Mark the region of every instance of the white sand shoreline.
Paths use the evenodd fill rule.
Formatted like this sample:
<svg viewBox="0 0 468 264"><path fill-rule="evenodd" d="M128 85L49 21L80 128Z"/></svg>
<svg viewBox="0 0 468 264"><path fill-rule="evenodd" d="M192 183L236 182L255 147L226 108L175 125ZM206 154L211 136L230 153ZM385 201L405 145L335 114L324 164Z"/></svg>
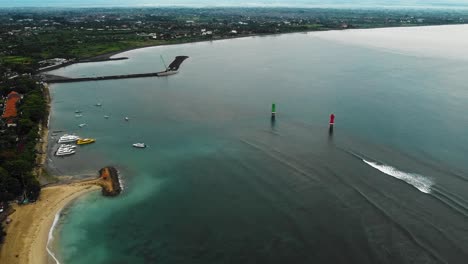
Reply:
<svg viewBox="0 0 468 264"><path fill-rule="evenodd" d="M57 214L72 201L81 196L92 191L100 190L100 187L84 183L72 183L72 184L52 186L43 189L40 197L36 203L25 205L15 205L13 209L17 210L9 217L13 220L6 228L7 236L5 242L2 246L0 253L0 258L2 263L17 264L27 264L31 263L40 264L48 264L49 253L46 247L49 240L49 234Z"/></svg>

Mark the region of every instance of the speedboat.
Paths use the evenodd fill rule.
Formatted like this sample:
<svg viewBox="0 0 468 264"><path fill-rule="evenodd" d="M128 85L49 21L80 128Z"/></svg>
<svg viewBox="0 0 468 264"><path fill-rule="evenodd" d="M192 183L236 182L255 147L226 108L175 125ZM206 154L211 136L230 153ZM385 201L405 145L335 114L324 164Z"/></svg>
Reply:
<svg viewBox="0 0 468 264"><path fill-rule="evenodd" d="M83 124L79 124L80 129L81 128L87 125L86 123L81 123Z"/></svg>
<svg viewBox="0 0 468 264"><path fill-rule="evenodd" d="M137 148L145 148L148 146L144 143L135 143L131 145L134 147Z"/></svg>
<svg viewBox="0 0 468 264"><path fill-rule="evenodd" d="M64 156L71 155L77 153L73 150L69 151L58 151L56 152L56 156Z"/></svg>
<svg viewBox="0 0 468 264"><path fill-rule="evenodd" d="M129 118L127 117L124 118L125 121L129 121Z"/></svg>
<svg viewBox="0 0 468 264"><path fill-rule="evenodd" d="M57 151L57 153L64 153L71 152L75 152L76 150L72 148L59 148Z"/></svg>
<svg viewBox="0 0 468 264"><path fill-rule="evenodd" d="M56 156L64 156L74 154L77 152L73 149L71 148L62 147L62 146L55 152Z"/></svg>
<svg viewBox="0 0 468 264"><path fill-rule="evenodd" d="M61 144L58 149L58 151L67 150L73 150L77 147L75 145L67 144Z"/></svg>
<svg viewBox="0 0 468 264"><path fill-rule="evenodd" d="M107 119L111 116L105 115L104 118Z"/></svg>
<svg viewBox="0 0 468 264"><path fill-rule="evenodd" d="M75 135L70 135L64 134L66 135L61 136L58 141L58 143L63 144L61 143L65 143L76 142L79 138L79 137Z"/></svg>
<svg viewBox="0 0 468 264"><path fill-rule="evenodd" d="M82 138L78 139L76 143L79 145L81 145L93 143L95 142L95 139L89 138L80 139Z"/></svg>
<svg viewBox="0 0 468 264"><path fill-rule="evenodd" d="M76 147L75 145L67 144L61 144L59 148L60 149L75 149Z"/></svg>
<svg viewBox="0 0 468 264"><path fill-rule="evenodd" d="M103 105L100 103L96 103L95 107L96 106L101 107Z"/></svg>

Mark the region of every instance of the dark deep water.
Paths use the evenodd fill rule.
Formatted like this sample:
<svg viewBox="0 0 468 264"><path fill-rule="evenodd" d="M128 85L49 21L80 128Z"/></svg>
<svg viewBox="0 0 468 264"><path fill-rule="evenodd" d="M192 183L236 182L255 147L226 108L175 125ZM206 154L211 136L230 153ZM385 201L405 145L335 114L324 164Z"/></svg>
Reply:
<svg viewBox="0 0 468 264"><path fill-rule="evenodd" d="M131 60L106 63L75 65L55 72L68 76L132 73L160 70L159 56L189 55L178 75L169 77L53 85L52 130L63 130L98 139L96 143L79 149L75 156L64 159L51 158L56 173L79 174L97 171L100 167L111 164L119 168L126 184L124 193L116 199L102 198L98 192L81 198L63 213L54 248L62 263L411 263L466 263L468 257L468 166L465 161L468 150L468 107L467 103L468 62L400 55L369 48L347 45L319 39L312 34L292 34L273 37L258 37L225 41L143 49L127 53ZM337 117L333 136L328 135L328 115L333 112ZM277 119L271 123L269 110L272 102L277 104ZM132 149L131 144L141 140L151 146L143 150ZM74 118L74 109L83 109L83 118ZM98 101L103 103L103 108L92 106ZM79 123L87 123L86 128L77 128ZM130 116L130 122L123 121L124 116Z"/></svg>

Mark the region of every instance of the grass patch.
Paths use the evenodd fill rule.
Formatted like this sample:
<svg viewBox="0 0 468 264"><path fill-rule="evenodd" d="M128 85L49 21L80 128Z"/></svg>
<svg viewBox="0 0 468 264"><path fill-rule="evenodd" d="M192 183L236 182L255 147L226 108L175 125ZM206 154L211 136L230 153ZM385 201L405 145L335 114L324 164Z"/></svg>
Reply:
<svg viewBox="0 0 468 264"><path fill-rule="evenodd" d="M0 59L0 60L4 62L4 63L11 64L28 64L32 63L32 58L28 57L18 56L6 56L1 58Z"/></svg>

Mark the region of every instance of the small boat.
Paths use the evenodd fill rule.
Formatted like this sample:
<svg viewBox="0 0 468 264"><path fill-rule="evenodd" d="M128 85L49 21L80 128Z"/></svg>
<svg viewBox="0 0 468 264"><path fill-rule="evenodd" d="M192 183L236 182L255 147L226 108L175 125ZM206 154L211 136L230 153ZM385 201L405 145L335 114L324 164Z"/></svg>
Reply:
<svg viewBox="0 0 468 264"><path fill-rule="evenodd" d="M145 148L148 146L144 143L135 143L131 145L134 147L137 148Z"/></svg>
<svg viewBox="0 0 468 264"><path fill-rule="evenodd" d="M78 118L84 116L81 114L75 114L76 115L74 116Z"/></svg>
<svg viewBox="0 0 468 264"><path fill-rule="evenodd" d="M79 110L75 110L75 113L80 114L78 113L82 113L83 112Z"/></svg>
<svg viewBox="0 0 468 264"><path fill-rule="evenodd" d="M107 119L111 116L105 115L104 118Z"/></svg>
<svg viewBox="0 0 468 264"><path fill-rule="evenodd" d="M78 139L76 143L79 145L90 144L90 143L94 143L96 140L91 138L87 138L81 139L82 138Z"/></svg>
<svg viewBox="0 0 468 264"><path fill-rule="evenodd" d="M83 124L79 124L80 129L81 128L87 125L86 123L81 123Z"/></svg>
<svg viewBox="0 0 468 264"><path fill-rule="evenodd" d="M78 136L74 135L70 135L64 134L66 135L61 136L58 141L59 144L65 143L76 142L79 138Z"/></svg>
<svg viewBox="0 0 468 264"><path fill-rule="evenodd" d="M100 107L103 105L100 103L96 103L95 106Z"/></svg>
<svg viewBox="0 0 468 264"><path fill-rule="evenodd" d="M64 156L71 155L76 153L76 151L72 150L64 150L62 151L58 151L56 152L56 156Z"/></svg>
<svg viewBox="0 0 468 264"><path fill-rule="evenodd" d="M76 147L75 145L67 144L61 144L59 148L60 149L75 149Z"/></svg>
<svg viewBox="0 0 468 264"><path fill-rule="evenodd" d="M129 118L127 117L124 118L125 121L129 121Z"/></svg>
<svg viewBox="0 0 468 264"><path fill-rule="evenodd" d="M57 157L58 156L63 156L75 154L77 152L74 150L70 150L64 149L66 150L59 150L55 153Z"/></svg>
<svg viewBox="0 0 468 264"><path fill-rule="evenodd" d="M62 144L58 149L55 154L57 156L63 156L75 154L76 152L74 148L74 146L72 147L68 147L73 145L67 145Z"/></svg>

